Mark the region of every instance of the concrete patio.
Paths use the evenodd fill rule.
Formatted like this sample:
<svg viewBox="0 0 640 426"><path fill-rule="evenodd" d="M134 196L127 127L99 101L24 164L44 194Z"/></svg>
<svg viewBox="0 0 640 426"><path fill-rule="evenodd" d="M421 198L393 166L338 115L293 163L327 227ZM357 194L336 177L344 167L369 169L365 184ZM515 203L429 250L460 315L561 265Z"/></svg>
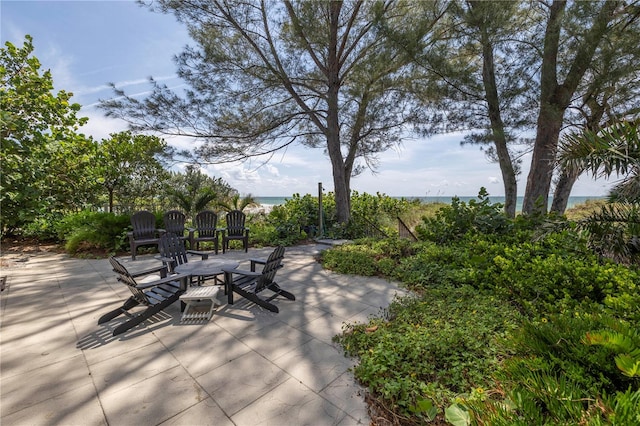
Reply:
<svg viewBox="0 0 640 426"><path fill-rule="evenodd" d="M295 294L295 302L277 297L278 315L262 309L236 295L235 305L228 305L221 291L218 308L210 322L181 323L178 302L145 323L117 337L112 337L112 330L123 321L123 316L101 326L96 323L102 314L119 306L130 294L125 286L117 282L107 260L74 259L62 254L46 253L3 256L2 275L7 277L5 290L1 292L0 361L0 424L5 425L279 425L345 425L370 424L363 390L356 384L349 369L354 364L331 339L340 332L344 322L363 322L389 304L395 294L403 294L396 284L375 278L340 275L323 269L313 258L325 245L306 245L287 248L284 268L278 272L277 280L283 288ZM248 255L236 249L219 256L238 260L245 269L249 257L266 257L272 249L249 249ZM133 262L124 257L130 270L158 263L148 254Z"/></svg>

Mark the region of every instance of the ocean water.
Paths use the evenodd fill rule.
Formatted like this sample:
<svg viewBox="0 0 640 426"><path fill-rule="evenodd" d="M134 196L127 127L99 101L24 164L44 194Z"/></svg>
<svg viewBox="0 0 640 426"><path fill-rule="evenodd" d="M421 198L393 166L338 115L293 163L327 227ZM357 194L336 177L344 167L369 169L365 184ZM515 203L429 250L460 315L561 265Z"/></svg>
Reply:
<svg viewBox="0 0 640 426"><path fill-rule="evenodd" d="M453 196L392 196L392 198L412 200L418 199L423 203L434 203L438 202L450 204L452 200ZM254 198L257 202L266 207L270 207L284 204L287 199L291 199L293 196L265 197L258 196ZM601 200L607 198L603 196L571 196L568 201L567 209L571 208L576 205L582 204L589 200ZM491 203L504 203L505 199L503 196L490 196L489 199ZM520 196L517 201L516 208L517 212L521 211L524 197ZM460 196L458 197L461 201L468 202L473 199L477 200L477 197L473 196ZM551 199L549 202L549 207L551 204Z"/></svg>

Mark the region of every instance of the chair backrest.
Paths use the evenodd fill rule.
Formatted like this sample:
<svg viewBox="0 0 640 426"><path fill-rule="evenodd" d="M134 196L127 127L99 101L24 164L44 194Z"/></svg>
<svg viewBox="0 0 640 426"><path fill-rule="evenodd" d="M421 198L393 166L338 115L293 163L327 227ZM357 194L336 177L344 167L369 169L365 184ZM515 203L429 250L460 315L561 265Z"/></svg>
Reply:
<svg viewBox="0 0 640 426"><path fill-rule="evenodd" d="M198 237L215 237L216 233L217 221L217 215L214 211L206 210L197 214L195 218L195 226L198 233Z"/></svg>
<svg viewBox="0 0 640 426"><path fill-rule="evenodd" d="M269 256L262 270L262 274L257 283L256 289L256 293L273 282L277 271L282 267L282 261L284 257L285 248L282 246L278 246Z"/></svg>
<svg viewBox="0 0 640 426"><path fill-rule="evenodd" d="M245 222L246 216L242 211L238 210L232 210L226 214L226 220L227 236L242 236L245 232Z"/></svg>
<svg viewBox="0 0 640 426"><path fill-rule="evenodd" d="M166 233L160 237L158 245L160 256L172 259L174 263L168 269L172 271L177 266L188 262L187 257L187 253L185 248L184 241L179 238L173 233Z"/></svg>
<svg viewBox="0 0 640 426"><path fill-rule="evenodd" d="M139 239L154 238L156 230L156 219L154 214L148 211L143 210L135 213L131 216L131 224L132 226L134 239Z"/></svg>
<svg viewBox="0 0 640 426"><path fill-rule="evenodd" d="M186 215L181 212L177 210L170 210L163 215L164 227L167 233L172 233L178 236L183 236L185 229Z"/></svg>
<svg viewBox="0 0 640 426"><path fill-rule="evenodd" d="M123 265L114 257L110 257L109 260L112 266L113 270L118 276L117 280L127 286L133 295L134 298L140 303L144 305L149 305L151 304L143 290L137 288L137 284L135 279Z"/></svg>

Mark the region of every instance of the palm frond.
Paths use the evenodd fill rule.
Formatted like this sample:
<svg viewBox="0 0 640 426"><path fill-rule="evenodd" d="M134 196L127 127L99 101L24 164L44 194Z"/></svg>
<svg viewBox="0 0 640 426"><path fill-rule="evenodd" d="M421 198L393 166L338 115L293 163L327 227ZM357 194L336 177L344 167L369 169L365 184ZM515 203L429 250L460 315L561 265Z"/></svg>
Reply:
<svg viewBox="0 0 640 426"><path fill-rule="evenodd" d="M206 209L207 205L218 198L218 194L208 188L201 192L195 197L194 204L194 212L198 212Z"/></svg>
<svg viewBox="0 0 640 426"><path fill-rule="evenodd" d="M637 170L640 165L640 135L637 129L639 120L632 121L622 121L611 125L597 131L585 130L581 132L568 133L562 139L559 149L559 163L566 167L587 170L595 176L609 177L613 175L625 175Z"/></svg>
<svg viewBox="0 0 640 426"><path fill-rule="evenodd" d="M589 217L577 223L578 230L588 233L589 243L592 248L604 257L608 257L620 262L634 263L640 260L640 205L633 203L614 203L604 205L600 211L595 212Z"/></svg>
<svg viewBox="0 0 640 426"><path fill-rule="evenodd" d="M613 187L609 195L609 200L612 202L640 203L640 170L636 170L627 177Z"/></svg>

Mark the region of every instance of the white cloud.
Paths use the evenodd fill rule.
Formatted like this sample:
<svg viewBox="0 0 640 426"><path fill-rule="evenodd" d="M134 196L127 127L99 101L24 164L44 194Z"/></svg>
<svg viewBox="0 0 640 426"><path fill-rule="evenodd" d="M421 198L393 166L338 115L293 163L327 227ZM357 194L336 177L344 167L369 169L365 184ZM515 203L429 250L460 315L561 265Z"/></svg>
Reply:
<svg viewBox="0 0 640 426"><path fill-rule="evenodd" d="M268 165L265 165L266 172L270 175L274 177L280 177L279 169L273 165L269 164L266 164Z"/></svg>
<svg viewBox="0 0 640 426"><path fill-rule="evenodd" d="M109 134L127 130L127 123L122 120L107 117L100 111L95 108L88 108L90 109L83 108L77 116L86 117L89 119L86 125L80 128L80 132L88 136L92 136L95 140L99 140L109 138Z"/></svg>

